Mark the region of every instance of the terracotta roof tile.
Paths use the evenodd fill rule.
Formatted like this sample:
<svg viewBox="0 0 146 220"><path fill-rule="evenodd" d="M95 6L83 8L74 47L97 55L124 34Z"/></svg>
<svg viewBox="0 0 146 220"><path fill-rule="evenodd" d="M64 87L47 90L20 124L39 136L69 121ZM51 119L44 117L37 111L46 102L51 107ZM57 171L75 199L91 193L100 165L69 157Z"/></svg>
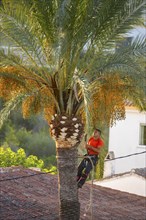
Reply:
<svg viewBox="0 0 146 220"><path fill-rule="evenodd" d="M14 168L8 169L6 173L3 168L3 173L1 173L1 180L12 178L18 178L18 179L3 181L0 182L1 186L1 196L0 200L1 214L1 220L33 220L31 219L39 220L58 220L59 205L58 194L58 184L56 175L46 174L42 174L39 172L27 169L19 168ZM98 186L93 185L93 201L92 205L93 213L93 220L144 220L146 215L146 202L145 198L138 196ZM90 194L91 184L86 183L84 187L79 190L79 197L81 205L81 216L80 220L87 220L91 219L91 213L89 209L84 217L86 207L89 203L90 199ZM34 175L34 176L23 178L19 178L19 177L28 175Z"/></svg>

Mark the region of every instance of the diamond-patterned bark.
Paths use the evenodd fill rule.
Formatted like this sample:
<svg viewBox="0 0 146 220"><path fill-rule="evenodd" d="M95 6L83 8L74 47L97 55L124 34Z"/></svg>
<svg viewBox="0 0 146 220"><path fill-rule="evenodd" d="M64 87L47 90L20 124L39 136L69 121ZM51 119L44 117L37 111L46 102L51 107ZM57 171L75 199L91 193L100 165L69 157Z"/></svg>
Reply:
<svg viewBox="0 0 146 220"><path fill-rule="evenodd" d="M58 146L56 147L69 148L75 145L81 141L81 138L83 134L83 130L84 128L83 123L82 123L80 118L72 116L60 115L55 114L52 119L50 124L51 132L52 135L56 141Z"/></svg>

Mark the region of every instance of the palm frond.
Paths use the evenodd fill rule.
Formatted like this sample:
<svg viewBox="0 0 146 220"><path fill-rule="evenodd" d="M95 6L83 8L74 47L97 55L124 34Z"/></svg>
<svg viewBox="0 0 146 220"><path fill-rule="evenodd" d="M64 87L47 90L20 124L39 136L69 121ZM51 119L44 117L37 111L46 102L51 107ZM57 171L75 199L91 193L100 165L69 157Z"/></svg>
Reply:
<svg viewBox="0 0 146 220"><path fill-rule="evenodd" d="M74 84L79 84L80 88L80 92L82 93L83 101L79 103L79 106L77 110L77 115L81 109L80 109L81 107L84 108L85 113L86 117L86 128L87 132L88 132L91 126L90 123L91 116L89 108L90 101L91 101L90 97L90 93L89 86L90 85L87 79L79 76L80 75L75 74L73 80L74 78Z"/></svg>
<svg viewBox="0 0 146 220"><path fill-rule="evenodd" d="M0 66L15 66L16 68L20 68L27 71L28 73L30 70L30 66L28 66L28 64L25 59L25 57L19 55L21 54L21 53L18 48L14 47L5 47L3 48L4 47L0 48L0 55L1 59L0 62Z"/></svg>
<svg viewBox="0 0 146 220"><path fill-rule="evenodd" d="M130 27L132 28L133 26L141 23L141 17L139 20L138 17L143 11L146 4L144 0L132 0L134 1L126 0L122 1L118 0L111 0L109 1L103 0L100 5L100 9L96 15L95 24L96 29L95 31L95 35L94 39L98 48L104 48L109 45L111 48L111 44L113 44L115 40L119 39L121 35L128 31Z"/></svg>
<svg viewBox="0 0 146 220"><path fill-rule="evenodd" d="M145 73L143 67L139 65L138 59L143 59L141 58L145 56L146 49L146 45L144 41L140 41L136 44L134 41L132 44L122 48L122 47L116 52L113 54L109 54L107 58L104 59L100 62L104 63L101 70L103 72L113 72L113 71L121 73L121 75L129 76L134 79L138 81L136 82L143 80L145 76Z"/></svg>
<svg viewBox="0 0 146 220"><path fill-rule="evenodd" d="M83 61L81 62L85 63L84 68L89 68L88 72L88 76L90 76L90 82L96 80L100 78L104 78L104 75L116 73L118 72L126 76L127 75L139 81L143 80L143 79L145 75L144 70L140 64L139 66L139 62L138 60L143 58L145 57L146 49L146 44L144 39L146 39L143 37L138 37L130 43L125 46L125 44L121 42L122 43L117 43L117 45L119 44L119 48L118 50L116 46L113 50L109 50L98 53L94 53L93 55L89 55L88 59L83 57Z"/></svg>
<svg viewBox="0 0 146 220"><path fill-rule="evenodd" d="M141 56L142 58L142 56L145 57L146 55L146 37L144 36L140 36L138 35L131 43L131 44L127 49L130 51L129 54L130 54L131 51L131 56L132 55L133 55L137 57ZM131 48L133 48L132 52L131 49Z"/></svg>
<svg viewBox="0 0 146 220"><path fill-rule="evenodd" d="M11 56L6 56L5 61L1 63L0 68L0 72L1 76L5 77L6 78L15 79L19 80L17 79L25 81L26 80L30 80L34 82L38 83L38 85L42 86L43 84L48 86L51 84L47 84L48 82L47 80L47 82L39 75L38 70L32 68L27 66L20 65L19 63L14 65L14 59L16 62L17 57L14 56L14 57L10 55ZM8 62L8 64L10 59L10 66L5 64Z"/></svg>
<svg viewBox="0 0 146 220"><path fill-rule="evenodd" d="M11 10L7 10L10 8L5 7L5 11L1 10L1 23L0 28L3 35L10 42L12 42L15 47L13 50L13 56L14 54L20 57L21 61L23 56L23 62L24 62L28 65L42 68L42 71L40 71L40 75L41 75L45 78L47 78L46 73L47 72L43 71L44 66L47 66L47 62L46 57L42 48L42 45L38 37L39 33L34 33L34 31L31 25L32 25L29 13L31 14L31 12L25 5L21 5L21 0L20 2L20 6L19 3L17 8L17 4L15 10L12 6ZM34 34L36 34L35 38ZM20 14L21 11L21 16Z"/></svg>
<svg viewBox="0 0 146 220"><path fill-rule="evenodd" d="M22 104L22 100L27 96L24 94L19 94L12 99L6 102L5 107L1 110L0 115L0 128L1 128L5 120L7 120L7 119L9 116L12 110L14 110L21 102Z"/></svg>
<svg viewBox="0 0 146 220"><path fill-rule="evenodd" d="M13 79L14 80L18 83L22 84L24 87L26 85L24 79L23 79L16 74L15 73L10 75L9 73L5 72L1 72L1 69L0 72L0 77Z"/></svg>
<svg viewBox="0 0 146 220"><path fill-rule="evenodd" d="M58 5L57 1L49 0L51 1L44 0L42 1L31 1L32 3L32 15L37 25L37 29L39 29L39 31L42 37L45 36L49 43L55 43L58 36L57 37L56 28L56 15L58 7ZM27 1L25 1L25 6L27 3ZM28 6L29 8L29 5Z"/></svg>

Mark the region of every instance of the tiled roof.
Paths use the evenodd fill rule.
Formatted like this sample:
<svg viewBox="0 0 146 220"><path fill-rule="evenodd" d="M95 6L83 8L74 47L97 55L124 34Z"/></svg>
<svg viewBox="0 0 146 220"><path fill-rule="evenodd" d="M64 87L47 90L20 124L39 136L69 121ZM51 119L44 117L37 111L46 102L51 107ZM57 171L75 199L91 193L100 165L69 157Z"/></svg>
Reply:
<svg viewBox="0 0 146 220"><path fill-rule="evenodd" d="M8 169L2 169L1 176L1 180L6 180L8 181L0 181L1 187L1 197L0 201L1 213L1 219L4 220L59 220L58 213L59 206L58 193L58 189L57 176L49 174L42 174L39 172L27 169L19 168L12 168ZM93 211L93 220L144 220L146 215L146 202L145 198L131 194L126 193L98 186L93 185L93 201L92 205ZM86 206L89 205L91 184L86 183L83 188L79 190L79 198L81 205L81 216L80 220L87 220L91 219L91 215L90 210L86 213L86 216L84 216ZM32 175L31 177L21 178L18 177ZM7 179L16 178L12 180Z"/></svg>

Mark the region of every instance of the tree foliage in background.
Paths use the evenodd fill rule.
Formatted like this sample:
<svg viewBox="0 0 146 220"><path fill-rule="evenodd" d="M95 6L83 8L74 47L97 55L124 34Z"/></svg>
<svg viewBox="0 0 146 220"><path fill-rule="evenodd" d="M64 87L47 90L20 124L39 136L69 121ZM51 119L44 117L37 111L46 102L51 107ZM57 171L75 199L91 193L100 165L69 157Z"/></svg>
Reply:
<svg viewBox="0 0 146 220"><path fill-rule="evenodd" d="M28 121L28 119L23 119L22 116L20 109L17 109L17 111L12 111L10 115L9 119L3 126L0 133L0 146L4 145L10 147L12 151L16 152L20 148L24 149L25 152L27 156L32 155L37 156L38 158L43 160L45 169L46 168L50 170L51 166L56 166L56 154L55 143L52 138L48 135L48 130L49 128L47 124L41 115L33 116L31 116ZM0 108L1 110L3 104L2 100L0 100Z"/></svg>
<svg viewBox="0 0 146 220"><path fill-rule="evenodd" d="M26 150L27 155L33 154L41 158L49 156L54 155L56 154L55 145L54 141L51 139L47 133L47 131L40 131L37 133L38 132L27 131L26 128L22 127L21 129L17 130L17 127L12 124L8 123L5 126L5 135L4 139L2 143L6 142L14 151L21 147Z"/></svg>
<svg viewBox="0 0 146 220"><path fill-rule="evenodd" d="M44 161L40 159L39 160L37 156L31 155L27 156L24 150L25 149L20 148L15 152L9 147L6 144L0 147L0 167L5 167L18 166L22 166L26 168L38 168L42 171L47 172L52 172L50 173L55 174L57 173L55 165L50 164L50 166L49 167L47 162L47 166L45 166Z"/></svg>
<svg viewBox="0 0 146 220"><path fill-rule="evenodd" d="M12 150L16 151L20 147L24 149L27 155L33 154L34 155L41 159L52 155L56 155L55 143L48 133L49 129L48 125L41 115L31 116L28 121L28 119L23 119L20 108L16 110L11 112L9 119L3 126L0 133L0 143L2 146L5 142L6 143L10 146ZM0 100L0 110L2 107L2 100Z"/></svg>
<svg viewBox="0 0 146 220"><path fill-rule="evenodd" d="M3 167L17 166L22 165L24 167L36 167L42 169L44 166L44 164L42 160L40 160L35 156L31 155L27 157L24 150L21 148L17 150L17 152L12 151L11 148L8 147L6 148L2 146L1 148L0 146L0 166Z"/></svg>

